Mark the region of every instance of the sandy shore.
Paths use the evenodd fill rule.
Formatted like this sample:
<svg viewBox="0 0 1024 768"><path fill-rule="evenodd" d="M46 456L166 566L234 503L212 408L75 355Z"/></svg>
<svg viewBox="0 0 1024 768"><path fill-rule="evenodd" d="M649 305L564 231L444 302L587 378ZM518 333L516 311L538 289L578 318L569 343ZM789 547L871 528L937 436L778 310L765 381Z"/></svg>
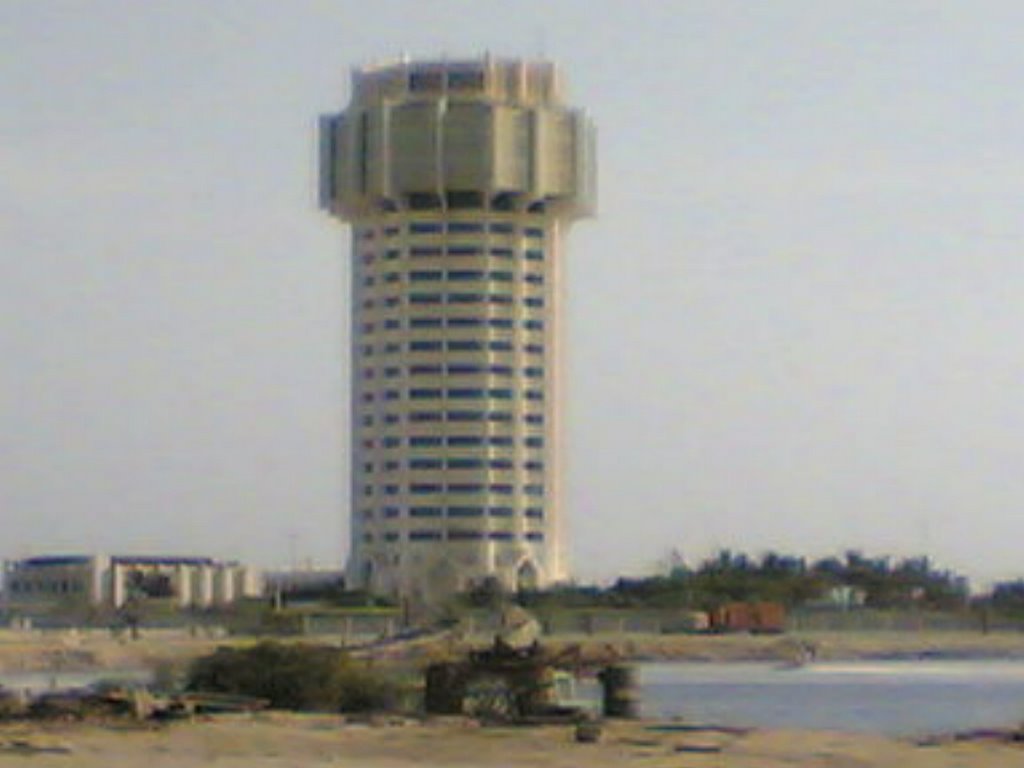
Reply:
<svg viewBox="0 0 1024 768"><path fill-rule="evenodd" d="M693 635L555 636L548 641L554 647L580 643L587 653L599 654L601 647L610 648L623 657L634 660L725 662L744 661L790 661L804 649L813 648L816 660L827 661L934 657L957 658L1005 658L1024 659L1024 632L993 633L984 635L976 632L936 632L865 631L820 633L810 632L776 635Z"/></svg>
<svg viewBox="0 0 1024 768"><path fill-rule="evenodd" d="M576 744L573 727L483 728L459 719L383 726L347 723L340 717L270 713L245 716L228 716L167 726L72 724L31 725L17 724L0 725L0 764L86 768L127 768L135 766L189 768L214 764L223 768L347 767L382 768L474 766L480 768L570 768L644 765L648 767L769 768L808 766L815 768L892 768L1019 768L1024 762L1024 745L999 743L993 740L947 741L927 745L872 735L798 731L723 732L712 730L658 730L645 723L608 724L599 744Z"/></svg>
<svg viewBox="0 0 1024 768"><path fill-rule="evenodd" d="M221 766L225 768L273 768L317 766L376 768L451 766L562 768L644 765L728 768L773 768L792 765L819 768L868 768L879 766L906 768L1018 768L1024 764L1024 744L974 739L962 742L945 737L929 744L875 735L804 731L755 730L744 732L674 728L661 731L641 722L608 725L600 744L577 744L572 727L516 728L482 728L468 720L409 721L401 725L353 723L336 716L261 713L243 716L227 716L159 727L132 723L0 723L0 764L97 768ZM812 643L820 660L933 657L1024 658L1024 634L862 632L773 636L585 636L546 639L552 648L580 644L588 656L612 654L629 658L710 662L787 659L799 645ZM103 633L0 633L0 672L178 667L224 643L245 644L256 640L191 637L185 633L151 632L138 641L118 641ZM461 644L418 645L406 650L406 657L419 661L464 648Z"/></svg>

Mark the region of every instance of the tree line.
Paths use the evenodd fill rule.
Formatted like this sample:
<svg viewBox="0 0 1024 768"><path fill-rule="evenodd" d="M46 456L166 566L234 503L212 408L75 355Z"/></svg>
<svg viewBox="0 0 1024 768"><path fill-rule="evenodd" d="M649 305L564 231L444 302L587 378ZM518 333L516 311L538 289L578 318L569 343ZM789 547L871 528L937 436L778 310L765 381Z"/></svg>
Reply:
<svg viewBox="0 0 1024 768"><path fill-rule="evenodd" d="M727 603L741 601L767 601L780 603L790 609L814 605L843 605L882 609L919 608L933 610L957 610L967 608L971 600L967 578L936 566L925 556L896 559L887 556L869 557L851 549L841 557L828 557L811 561L804 557L770 552L759 557L723 550L691 569L676 555L664 573L638 578L621 577L610 586L564 585L542 591L523 593L518 598L525 606L576 607L691 608L695 610L713 610ZM999 595L1000 605L1019 600L1024 607L1024 580L997 590L991 599Z"/></svg>

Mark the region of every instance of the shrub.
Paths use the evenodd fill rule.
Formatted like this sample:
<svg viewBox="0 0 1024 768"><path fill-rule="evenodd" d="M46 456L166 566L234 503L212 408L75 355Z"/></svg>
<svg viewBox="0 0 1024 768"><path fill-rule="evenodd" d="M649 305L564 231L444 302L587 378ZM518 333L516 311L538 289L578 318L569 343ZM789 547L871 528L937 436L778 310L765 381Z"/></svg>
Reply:
<svg viewBox="0 0 1024 768"><path fill-rule="evenodd" d="M187 690L244 695L267 699L273 708L306 711L366 712L391 708L396 700L397 689L394 683L384 675L352 660L343 652L332 647L264 642L249 648L239 649L222 647L210 655L196 660L189 670Z"/></svg>

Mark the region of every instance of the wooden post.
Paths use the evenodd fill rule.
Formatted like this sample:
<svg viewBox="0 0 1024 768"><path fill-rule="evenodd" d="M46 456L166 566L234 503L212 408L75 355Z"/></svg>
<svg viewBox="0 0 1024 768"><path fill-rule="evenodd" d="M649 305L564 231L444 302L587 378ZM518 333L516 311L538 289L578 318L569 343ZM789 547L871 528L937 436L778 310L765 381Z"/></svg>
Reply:
<svg viewBox="0 0 1024 768"><path fill-rule="evenodd" d="M625 665L610 665L601 671L598 676L603 692L603 713L605 717L631 719L638 717L638 704L636 692L635 671L633 667Z"/></svg>
<svg viewBox="0 0 1024 768"><path fill-rule="evenodd" d="M465 695L465 676L460 668L450 663L437 663L427 667L425 674L424 709L427 714L442 715L455 715L462 714Z"/></svg>

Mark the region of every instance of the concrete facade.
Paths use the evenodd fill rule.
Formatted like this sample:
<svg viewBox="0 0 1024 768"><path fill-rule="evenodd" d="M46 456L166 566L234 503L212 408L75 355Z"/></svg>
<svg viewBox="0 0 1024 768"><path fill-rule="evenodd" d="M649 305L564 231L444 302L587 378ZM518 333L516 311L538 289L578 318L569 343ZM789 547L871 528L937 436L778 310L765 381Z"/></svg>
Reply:
<svg viewBox="0 0 1024 768"><path fill-rule="evenodd" d="M356 70L348 109L321 119L321 205L352 226L352 443L351 552L347 569L348 584L428 604L492 576L509 589L547 584L567 578L561 497L560 453L562 238L572 220L591 213L594 205L594 130L586 115L563 104L558 73L550 62L484 60L403 62Z"/></svg>
<svg viewBox="0 0 1024 768"><path fill-rule="evenodd" d="M3 608L9 612L68 611L89 608L117 610L131 600L161 600L181 609L209 608L228 605L242 598L262 595L262 582L257 572L235 562L218 561L208 558L150 556L62 555L33 557L4 563Z"/></svg>

